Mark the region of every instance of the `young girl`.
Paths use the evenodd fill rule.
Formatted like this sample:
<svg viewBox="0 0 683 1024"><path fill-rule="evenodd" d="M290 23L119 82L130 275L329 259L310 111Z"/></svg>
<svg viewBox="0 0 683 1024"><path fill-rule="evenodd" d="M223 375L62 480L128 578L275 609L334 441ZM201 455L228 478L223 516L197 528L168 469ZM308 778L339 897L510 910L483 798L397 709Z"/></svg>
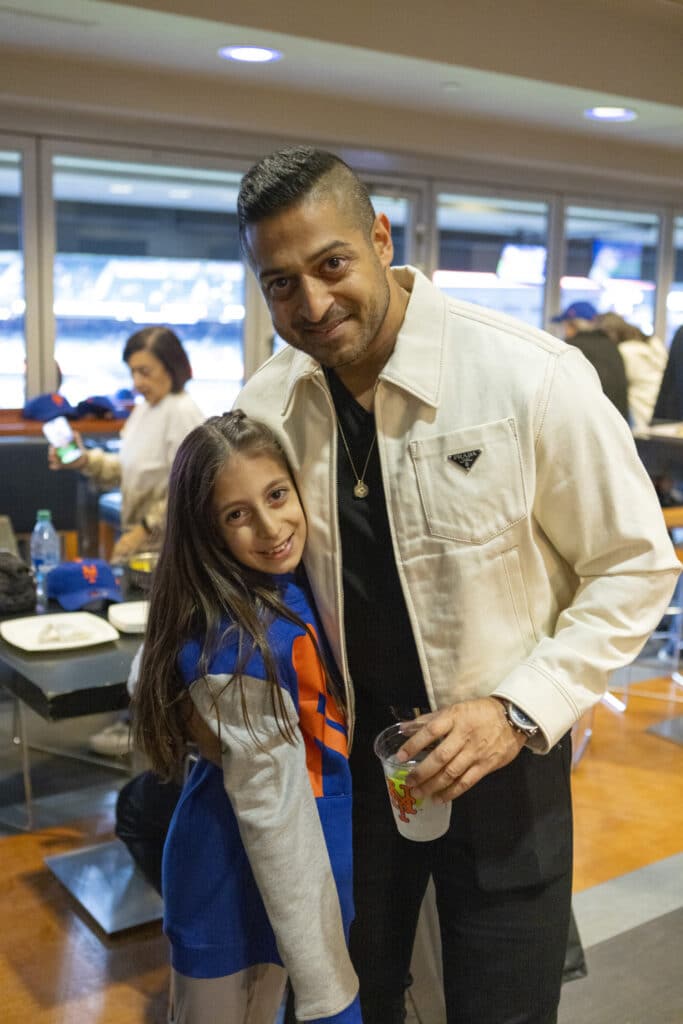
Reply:
<svg viewBox="0 0 683 1024"><path fill-rule="evenodd" d="M190 737L204 754L192 768L171 822L163 857L164 928L172 947L172 1024L273 1024L288 973L299 1020L360 1024L357 979L346 951L352 915L351 792L345 723L321 660L313 611L296 572L306 540L306 521L285 455L269 429L238 411L211 419L190 433L180 446L171 471L166 535L154 579L140 677L133 701L135 739L164 779L176 775Z"/></svg>

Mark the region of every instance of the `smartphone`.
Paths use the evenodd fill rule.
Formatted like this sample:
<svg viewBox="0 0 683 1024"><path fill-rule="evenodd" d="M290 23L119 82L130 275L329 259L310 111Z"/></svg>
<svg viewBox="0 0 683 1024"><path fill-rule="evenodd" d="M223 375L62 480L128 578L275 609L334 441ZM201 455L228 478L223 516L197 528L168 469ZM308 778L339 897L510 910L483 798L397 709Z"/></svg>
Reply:
<svg viewBox="0 0 683 1024"><path fill-rule="evenodd" d="M68 420L61 415L45 423L42 428L44 435L53 446L61 463L66 465L78 459L82 453L76 441Z"/></svg>

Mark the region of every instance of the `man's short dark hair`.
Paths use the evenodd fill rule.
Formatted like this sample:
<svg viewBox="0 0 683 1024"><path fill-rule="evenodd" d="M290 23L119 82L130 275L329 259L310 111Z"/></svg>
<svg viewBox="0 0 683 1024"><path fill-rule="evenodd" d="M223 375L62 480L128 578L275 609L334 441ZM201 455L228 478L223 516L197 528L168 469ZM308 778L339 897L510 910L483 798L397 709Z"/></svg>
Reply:
<svg viewBox="0 0 683 1024"><path fill-rule="evenodd" d="M242 180L237 201L237 213L240 239L244 252L250 256L245 234L249 226L294 206L313 195L321 199L331 196L343 197L354 221L369 237L375 218L375 212L367 189L347 163L331 152L306 146L297 146L276 151L253 165Z"/></svg>

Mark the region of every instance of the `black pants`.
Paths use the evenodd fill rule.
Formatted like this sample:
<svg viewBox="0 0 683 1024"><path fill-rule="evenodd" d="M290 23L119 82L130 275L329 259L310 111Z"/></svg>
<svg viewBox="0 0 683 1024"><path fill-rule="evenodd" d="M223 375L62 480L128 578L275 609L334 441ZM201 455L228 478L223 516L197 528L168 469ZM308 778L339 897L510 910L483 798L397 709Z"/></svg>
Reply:
<svg viewBox="0 0 683 1024"><path fill-rule="evenodd" d="M556 1021L570 918L571 867L570 739L542 758L523 750L513 763L484 779L453 804L451 827L444 837L431 843L416 843L398 835L379 764L371 751L371 736L357 735L351 758L354 787L354 863L356 918L351 930L351 955L360 979L363 1024L400 1024L405 1018L404 995L419 912L430 874L434 877L442 941L444 985L448 1024L551 1024Z"/></svg>
<svg viewBox="0 0 683 1024"><path fill-rule="evenodd" d="M118 837L124 842L136 863L150 883L161 895L161 867L163 848L170 821L181 792L181 786L173 782L163 783L153 771L146 771L131 779L121 790L117 798L115 830Z"/></svg>

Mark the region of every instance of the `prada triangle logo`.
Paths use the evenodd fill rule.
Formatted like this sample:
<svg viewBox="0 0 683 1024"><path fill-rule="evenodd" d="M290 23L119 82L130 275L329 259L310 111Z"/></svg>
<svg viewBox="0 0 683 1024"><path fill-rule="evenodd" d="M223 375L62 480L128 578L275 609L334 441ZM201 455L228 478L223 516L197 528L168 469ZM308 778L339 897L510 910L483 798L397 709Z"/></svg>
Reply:
<svg viewBox="0 0 683 1024"><path fill-rule="evenodd" d="M475 449L448 455L448 460L454 462L467 472L469 472L479 457L482 453L482 449Z"/></svg>

